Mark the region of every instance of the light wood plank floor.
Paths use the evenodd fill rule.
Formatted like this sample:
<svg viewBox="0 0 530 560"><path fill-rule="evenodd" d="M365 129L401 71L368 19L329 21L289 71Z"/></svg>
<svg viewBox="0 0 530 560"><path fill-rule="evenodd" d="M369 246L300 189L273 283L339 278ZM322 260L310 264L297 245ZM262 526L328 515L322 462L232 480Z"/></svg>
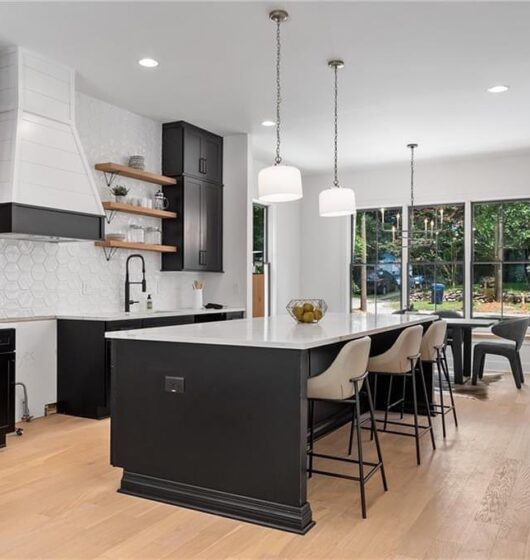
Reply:
<svg viewBox="0 0 530 560"><path fill-rule="evenodd" d="M310 498L317 526L303 537L115 493L121 471L109 466L109 423L55 415L26 425L24 437L9 436L8 447L0 452L0 558L107 559L270 559L275 558L304 559L441 559L530 558L530 385L517 392L509 375L490 387L490 398L484 402L460 396L457 401L461 424L457 433L448 417L448 439L442 442L439 418L436 422L438 449L432 454L428 438L423 438L424 465L416 467L413 438L382 437L390 491L383 494L378 476L368 484L368 520L361 520L357 483L318 476L309 481ZM318 444L321 450L344 451L348 435L343 429Z"/></svg>

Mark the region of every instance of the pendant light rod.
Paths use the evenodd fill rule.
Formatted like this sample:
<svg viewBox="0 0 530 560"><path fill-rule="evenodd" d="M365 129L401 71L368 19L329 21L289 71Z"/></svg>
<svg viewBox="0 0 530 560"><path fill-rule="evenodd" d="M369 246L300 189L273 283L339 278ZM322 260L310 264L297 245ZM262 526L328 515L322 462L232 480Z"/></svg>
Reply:
<svg viewBox="0 0 530 560"><path fill-rule="evenodd" d="M288 20L288 12L284 10L274 10L270 12L269 17L276 25L276 148L275 165L280 165L282 160L280 151L281 139L281 115L280 111L281 105L281 30L280 32L281 24Z"/></svg>
<svg viewBox="0 0 530 560"><path fill-rule="evenodd" d="M406 146L411 150L410 169L410 194L411 208L412 214L414 209L414 150L418 147L418 143L410 143Z"/></svg>
<svg viewBox="0 0 530 560"><path fill-rule="evenodd" d="M344 68L344 62L341 60L332 60L328 62L328 66L334 70L334 179L333 183L335 187L340 188L338 177L338 69Z"/></svg>

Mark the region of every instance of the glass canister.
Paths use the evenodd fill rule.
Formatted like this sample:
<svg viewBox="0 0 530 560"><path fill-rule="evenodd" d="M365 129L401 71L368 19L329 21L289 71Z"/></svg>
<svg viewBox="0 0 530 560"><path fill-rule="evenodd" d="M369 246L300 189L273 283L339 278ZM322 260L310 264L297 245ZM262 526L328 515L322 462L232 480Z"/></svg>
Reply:
<svg viewBox="0 0 530 560"><path fill-rule="evenodd" d="M135 224L131 224L129 227L128 240L133 243L144 243L145 239L144 230L142 226Z"/></svg>
<svg viewBox="0 0 530 560"><path fill-rule="evenodd" d="M156 245L161 244L161 231L159 227L147 227L145 231L145 242L149 244L154 244Z"/></svg>

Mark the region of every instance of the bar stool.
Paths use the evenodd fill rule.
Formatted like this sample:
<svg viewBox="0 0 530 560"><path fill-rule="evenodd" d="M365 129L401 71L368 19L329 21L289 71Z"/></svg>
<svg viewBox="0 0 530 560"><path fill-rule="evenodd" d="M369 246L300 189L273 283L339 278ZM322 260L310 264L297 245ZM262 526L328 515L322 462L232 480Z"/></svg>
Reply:
<svg viewBox="0 0 530 560"><path fill-rule="evenodd" d="M384 490L388 491L383 462L374 415L373 403L369 384L364 382L368 374L367 367L371 343L370 337L365 337L347 343L340 351L330 367L317 376L309 378L307 387L309 408L309 423L310 431L308 455L309 461L309 478L313 473L358 481L360 486L362 517L366 519L366 508L365 485L375 472L380 471ZM318 400L344 403L352 406L352 421L356 426L358 453L358 460L318 453L314 452L314 403ZM360 393L364 383L366 388L369 412L377 453L377 463L364 461L360 428L361 422ZM313 469L313 457L357 464L359 469L359 476L353 476L332 472ZM365 466L372 467L365 473Z"/></svg>
<svg viewBox="0 0 530 560"><path fill-rule="evenodd" d="M423 330L422 326L418 325L404 329L390 349L383 353L369 359L368 370L374 374L375 388L374 392L376 396L378 376L382 374L390 377L384 419L377 418L376 422L384 422L383 432L415 438L417 464L421 465L420 438L428 432L430 433L433 450L436 448L430 410L427 410L428 426L420 425L418 419L418 405L416 379L416 369L419 368L422 389L426 405L428 409L428 399L420 353ZM388 412L397 405L401 405L401 414L403 418L405 395L405 385L407 377L412 380L414 424L395 420L388 420ZM403 392L401 397L391 404L392 384L394 377L401 377L403 381ZM387 429L387 424L414 428L414 433Z"/></svg>
<svg viewBox="0 0 530 560"><path fill-rule="evenodd" d="M446 430L445 415L452 411L454 418L455 426L458 427L458 423L451 382L448 371L446 353L446 345L447 323L442 320L432 323L424 334L420 349L421 361L430 363L437 366L439 385L440 404L433 403L434 409L441 414L443 433L443 437L446 438ZM451 405L445 405L444 400L442 378L442 372L448 386Z"/></svg>

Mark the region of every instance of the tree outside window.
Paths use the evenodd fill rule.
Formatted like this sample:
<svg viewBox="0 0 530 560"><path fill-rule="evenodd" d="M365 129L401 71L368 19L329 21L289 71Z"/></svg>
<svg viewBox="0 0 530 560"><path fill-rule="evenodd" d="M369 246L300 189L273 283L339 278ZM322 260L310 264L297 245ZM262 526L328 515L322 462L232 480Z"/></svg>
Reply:
<svg viewBox="0 0 530 560"><path fill-rule="evenodd" d="M363 210L358 212L352 223L354 235L351 278L351 303L353 312L391 313L401 307L401 281L402 267L401 226L402 222L401 208L391 208L389 209Z"/></svg>
<svg viewBox="0 0 530 560"><path fill-rule="evenodd" d="M500 317L530 313L530 200L473 203L473 278L472 282L473 300L473 316Z"/></svg>

